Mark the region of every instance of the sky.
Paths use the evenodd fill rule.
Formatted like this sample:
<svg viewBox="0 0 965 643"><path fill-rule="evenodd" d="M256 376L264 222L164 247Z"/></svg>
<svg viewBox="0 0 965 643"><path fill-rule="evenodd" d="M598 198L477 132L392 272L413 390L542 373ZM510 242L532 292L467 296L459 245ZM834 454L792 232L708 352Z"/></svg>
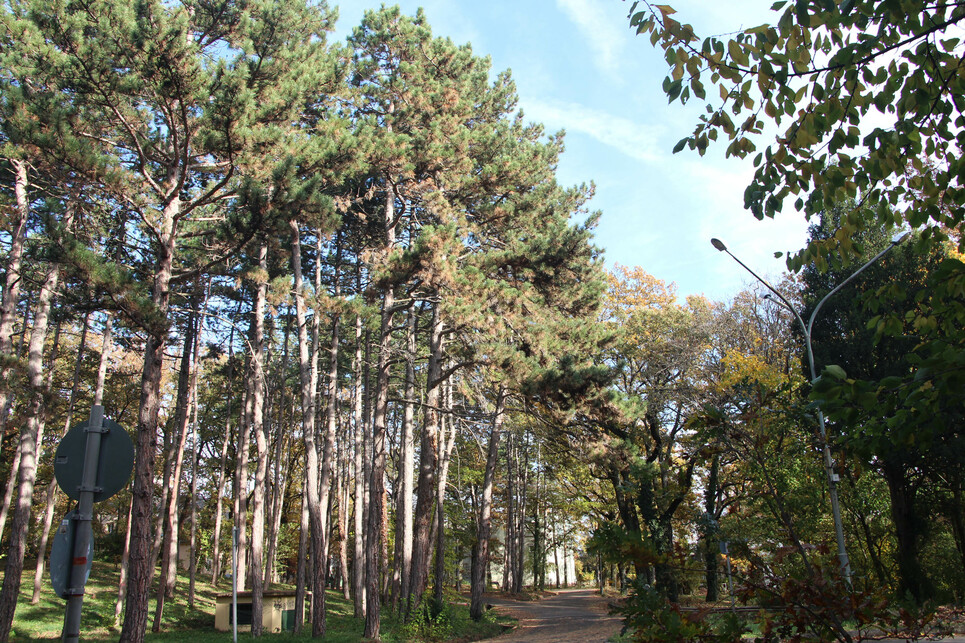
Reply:
<svg viewBox="0 0 965 643"><path fill-rule="evenodd" d="M743 208L743 191L753 175L752 162L724 158L723 145L712 147L704 157L688 150L672 155L674 144L691 132L702 106L669 104L660 86L667 71L660 51L630 29L627 16L631 3L621 0L399 0L403 12L411 16L422 6L435 36L448 37L458 44L471 43L474 54L492 58L493 74L511 69L526 120L544 123L548 132L566 130L565 149L557 176L562 185L595 184L596 192L589 209L603 212L595 232L595 243L603 249L606 265L639 266L655 277L676 284L678 296L704 295L714 300L727 300L755 280L728 256L712 248L710 238L715 237L758 273L776 282L786 266L773 253L795 251L805 244L807 221L793 211L771 220L759 221ZM697 35L718 35L776 20L767 0L668 0L679 13L674 17L695 27ZM335 38L342 41L360 21L365 10L379 8L379 0L330 0L340 8Z"/></svg>

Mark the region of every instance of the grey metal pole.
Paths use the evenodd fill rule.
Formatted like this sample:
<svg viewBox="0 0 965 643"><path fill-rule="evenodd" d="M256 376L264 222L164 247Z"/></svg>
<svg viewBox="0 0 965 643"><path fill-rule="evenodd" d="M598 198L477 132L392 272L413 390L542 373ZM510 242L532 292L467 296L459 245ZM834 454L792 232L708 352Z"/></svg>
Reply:
<svg viewBox="0 0 965 643"><path fill-rule="evenodd" d="M725 557L728 579L728 590L730 597L732 611L736 611L736 606L735 597L733 593L732 572L731 563L728 548L728 541L721 541L721 549L722 553Z"/></svg>
<svg viewBox="0 0 965 643"><path fill-rule="evenodd" d="M72 548L72 562L67 590L68 595L62 639L63 643L76 643L79 639L82 608L85 589L88 558L91 550L92 532L91 525L94 497L96 487L102 435L105 431L103 426L104 410L101 405L92 405L86 430L87 436L81 486L79 490L78 508L73 519L75 523L75 538Z"/></svg>
<svg viewBox="0 0 965 643"><path fill-rule="evenodd" d="M894 247L904 241L911 233L906 233L893 241L824 296L815 307L806 324L798 312L783 295L727 249L726 245L717 238L711 240L712 245L718 250L726 253L774 294L794 316L800 325L805 336L807 355L812 384L817 378L817 370L813 354L811 334L814 322L824 303L867 268L878 260ZM827 478L838 552L839 563L842 575L849 588L851 584L851 571L849 559L846 550L837 489L839 477L834 471L834 466L830 451L823 412L818 408L817 413L825 471Z"/></svg>
<svg viewBox="0 0 965 643"><path fill-rule="evenodd" d="M237 643L238 639L237 592L237 554L239 535L238 526L234 526L232 532L232 609L233 639L234 643Z"/></svg>

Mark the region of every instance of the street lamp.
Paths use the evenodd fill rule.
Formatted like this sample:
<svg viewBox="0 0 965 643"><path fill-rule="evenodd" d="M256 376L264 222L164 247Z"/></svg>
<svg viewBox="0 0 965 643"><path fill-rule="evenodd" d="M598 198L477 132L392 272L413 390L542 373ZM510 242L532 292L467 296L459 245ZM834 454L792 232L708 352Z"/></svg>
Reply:
<svg viewBox="0 0 965 643"><path fill-rule="evenodd" d="M828 293L817 303L806 324L798 312L783 295L732 253L728 249L724 243L716 238L710 239L714 248L727 254L752 275L778 298L781 302L794 316L804 332L808 361L812 383L817 379L817 372L813 354L811 334L814 322L824 303L863 271L882 257L895 246L903 242L911 233L907 232L897 238ZM851 570L845 544L837 490L838 476L834 471L826 430L824 414L818 407L817 412L825 469L827 477L838 550L838 556L842 575L847 584L851 586Z"/></svg>

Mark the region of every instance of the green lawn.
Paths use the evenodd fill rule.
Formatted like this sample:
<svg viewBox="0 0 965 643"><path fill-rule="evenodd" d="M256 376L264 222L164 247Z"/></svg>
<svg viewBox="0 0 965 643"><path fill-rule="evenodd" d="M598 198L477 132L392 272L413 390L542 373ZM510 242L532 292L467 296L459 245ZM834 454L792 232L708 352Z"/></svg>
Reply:
<svg viewBox="0 0 965 643"><path fill-rule="evenodd" d="M229 585L214 586L198 578L194 608L187 607L188 578L180 574L174 600L166 600L161 632L157 634L148 633L148 641L189 641L193 643L224 642L233 640L231 632L219 632L214 629L215 595L231 590ZM403 625L390 615L383 617L383 640L389 643L408 641L473 641L497 636L509 625L509 620L488 617L477 624L469 619L467 606L454 602L436 619L421 618ZM60 638L63 622L65 601L55 595L46 577L40 602L36 605L30 605L34 565L27 564L13 628L11 641L30 641ZM119 568L110 563L94 562L84 601L81 640L113 641L117 639L118 631L113 628L114 605L119 579ZM329 592L327 596L328 628L326 643L353 643L362 641L362 622L354 618L352 604L342 598L341 593ZM286 633L263 636L265 640L310 641L310 625L306 624L306 632L298 638ZM148 630L153 622L154 604L152 593ZM239 640L252 638L248 632L239 632Z"/></svg>

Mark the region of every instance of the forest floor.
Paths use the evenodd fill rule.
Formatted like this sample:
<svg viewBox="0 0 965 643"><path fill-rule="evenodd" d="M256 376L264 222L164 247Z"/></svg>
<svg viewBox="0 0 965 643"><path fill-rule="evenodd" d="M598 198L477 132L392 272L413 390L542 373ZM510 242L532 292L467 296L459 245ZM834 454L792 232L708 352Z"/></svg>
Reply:
<svg viewBox="0 0 965 643"><path fill-rule="evenodd" d="M214 630L215 596L231 591L229 584L213 585L198 578L195 606L187 606L187 578L179 573L176 596L167 603L159 634L148 632L147 641L159 643L190 641L194 643L230 643L233 634ZM467 605L451 605L440 628L431 623L402 624L391 614L383 614L383 641L390 643L419 640L454 640L464 642L491 638L512 625L507 618L495 613L478 623L470 620ZM65 602L55 595L50 585L49 575L45 575L40 600L35 606L30 603L33 581L34 561L27 561L10 640L15 642L59 640L63 624ZM119 580L119 566L95 560L86 589L82 620L82 641L117 641L119 631L114 626L114 606ZM327 628L326 643L362 643L363 622L353 617L353 605L334 590L327 593ZM287 632L264 635L266 641L276 640L288 643L311 640L311 626L306 624L306 629L299 637ZM149 629L154 615L154 598L152 593ZM239 632L239 639L252 640L248 632ZM288 586L277 586L270 589L292 589Z"/></svg>
<svg viewBox="0 0 965 643"><path fill-rule="evenodd" d="M495 606L498 613L506 614L518 620L518 626L512 631L502 635L493 640L498 643L603 643L619 632L622 625L622 618L609 614L607 599L600 596L597 590L589 589L560 590L537 601L514 600L502 595L486 595L485 599L487 603Z"/></svg>

